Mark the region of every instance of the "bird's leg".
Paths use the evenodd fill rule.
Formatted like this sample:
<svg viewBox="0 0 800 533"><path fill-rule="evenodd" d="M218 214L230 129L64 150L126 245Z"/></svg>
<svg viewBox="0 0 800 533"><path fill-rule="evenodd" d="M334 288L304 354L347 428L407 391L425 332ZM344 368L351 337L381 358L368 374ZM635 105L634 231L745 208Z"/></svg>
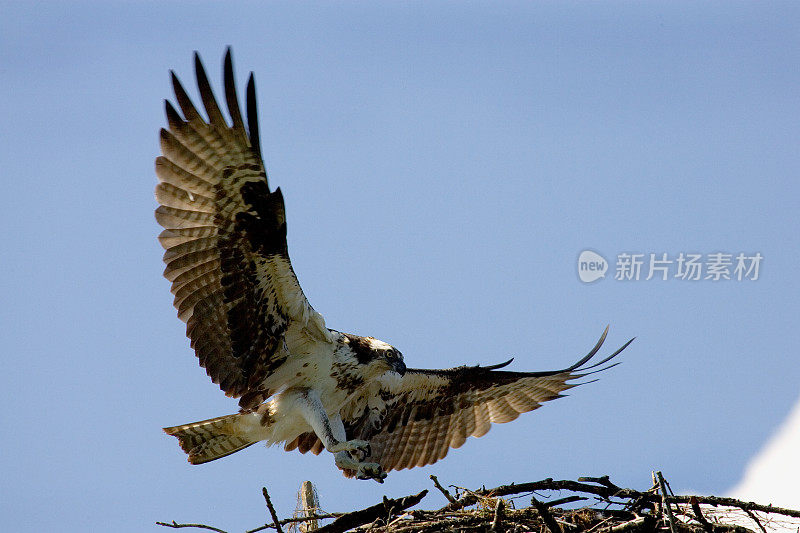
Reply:
<svg viewBox="0 0 800 533"><path fill-rule="evenodd" d="M365 462L371 451L369 443L362 440L347 440L346 434L342 420L338 413L329 418L323 406L318 393L313 390L306 390L299 394L298 401L302 414L322 442L326 449L334 454L337 467L341 469L355 470L357 479L373 479L382 483L386 474L378 463Z"/></svg>
<svg viewBox="0 0 800 533"><path fill-rule="evenodd" d="M331 419L327 415L317 391L310 389L298 393L298 402L302 415L320 439L327 450L335 454L341 452L347 452L357 461L363 460L370 455L370 447L368 442L360 440L347 440L343 424L338 414Z"/></svg>
<svg viewBox="0 0 800 533"><path fill-rule="evenodd" d="M361 440L347 440L343 422L340 415L338 413L328 418L334 439L338 441L338 445L335 445L328 450L335 454L346 453L357 462L364 462L371 454L371 448L368 442Z"/></svg>
<svg viewBox="0 0 800 533"><path fill-rule="evenodd" d="M335 453L335 462L338 467L343 470L347 469L355 471L357 479L373 479L382 484L387 475L379 464L374 462L367 462L366 459L371 453L369 444L363 441L351 440L341 443L345 444L352 443L362 443L366 444L367 454L361 454L362 448L358 447L353 451L340 451ZM345 441L346 437L345 430L339 413L330 418L331 427L335 437L341 441Z"/></svg>

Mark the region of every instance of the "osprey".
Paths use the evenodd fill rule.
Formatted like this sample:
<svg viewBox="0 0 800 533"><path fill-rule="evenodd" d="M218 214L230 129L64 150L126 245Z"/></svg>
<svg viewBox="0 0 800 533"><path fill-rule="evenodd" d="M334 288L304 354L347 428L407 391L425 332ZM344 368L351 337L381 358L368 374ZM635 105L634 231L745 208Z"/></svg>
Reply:
<svg viewBox="0 0 800 533"><path fill-rule="evenodd" d="M493 423L506 423L548 401L562 396L561 392L576 385L567 382L597 371L631 342L597 363L587 366L605 340L608 327L590 353L566 369L538 372L499 371L512 361L490 366L464 366L442 370L406 368L401 352L383 341L328 329L322 316L308 303L289 260L285 208L280 188L270 189L261 153L253 74L246 86L246 123L239 108L229 47L224 60L224 93L231 124L227 123L214 96L199 56L195 53L195 72L206 119L195 107L173 71L170 75L181 114L166 100L165 105L169 129L160 129L161 156L157 158L156 219L164 229L158 239L165 249L165 276L172 284L174 302L200 364L227 395L239 399L239 413L163 429L177 438L192 465L216 460L261 441L284 444L284 449L319 454L324 449L334 454L335 464L346 476L383 481L389 471L431 464L445 457L450 447L459 448L469 436L482 437Z"/></svg>

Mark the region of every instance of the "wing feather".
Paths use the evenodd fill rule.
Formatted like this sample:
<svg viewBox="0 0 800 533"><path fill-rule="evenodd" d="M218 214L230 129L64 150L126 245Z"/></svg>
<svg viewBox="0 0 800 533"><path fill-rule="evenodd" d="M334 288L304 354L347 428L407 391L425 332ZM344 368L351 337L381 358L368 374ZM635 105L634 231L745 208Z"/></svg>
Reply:
<svg viewBox="0 0 800 533"><path fill-rule="evenodd" d="M208 297L215 292L220 280L220 276L212 272L208 272L180 285L173 285L174 300L173 304L180 314L187 312L192 309L196 303Z"/></svg>
<svg viewBox="0 0 800 533"><path fill-rule="evenodd" d="M423 450L416 462L417 466L422 466L436 462L441 451L448 448L451 440L450 434L452 433L454 424L451 422L452 415L444 415L437 418L431 431L429 439L426 442Z"/></svg>
<svg viewBox="0 0 800 533"><path fill-rule="evenodd" d="M167 266L164 273L165 277L169 280L174 272L182 274L200 264L211 261L218 258L217 249L202 249L196 251L188 252L172 258L168 258ZM171 250L167 250L166 254Z"/></svg>
<svg viewBox="0 0 800 533"><path fill-rule="evenodd" d="M361 438L373 443L371 460L378 462L387 471L431 464L446 456L450 448L459 448L469 436L480 437L488 432L492 424L506 423L515 419L521 414L536 409L543 403L563 396L562 392L578 384L569 381L609 368L615 364L600 368L596 365L584 366L595 356L607 334L607 328L597 345L577 363L561 370L542 372L516 372L497 370L509 363L487 367L462 367L445 370L409 369L396 389L380 391L380 396L389 398L379 421L367 418L345 421L349 438ZM629 342L600 363L606 363L628 346Z"/></svg>
<svg viewBox="0 0 800 533"><path fill-rule="evenodd" d="M195 195L201 195L211 199L215 194L213 184L205 180L201 177L190 173L184 170L162 155L156 158L156 173L160 181L180 188Z"/></svg>
<svg viewBox="0 0 800 533"><path fill-rule="evenodd" d="M515 420L519 415L520 413L513 409L505 399L501 397L488 402L488 405L491 418L491 422L496 424L505 423Z"/></svg>
<svg viewBox="0 0 800 533"><path fill-rule="evenodd" d="M485 435L491 429L491 422L490 415L487 403L483 402L478 402L473 405L473 409L475 412L476 427L471 436L478 437Z"/></svg>
<svg viewBox="0 0 800 533"><path fill-rule="evenodd" d="M414 466L421 466L425 464L426 457L435 449L437 441L440 437L440 431L447 428L440 427L444 417L438 417L435 419L424 420L424 424L420 423L423 428L423 433L419 443L416 447L408 463Z"/></svg>
<svg viewBox="0 0 800 533"><path fill-rule="evenodd" d="M164 248L165 276L171 283L179 318L186 323L188 336L201 365L227 395L240 398L240 405L245 408L258 404L270 394L268 379L287 358L286 342L330 342L332 338L321 316L313 310L302 291L290 263L286 241L285 207L280 189L270 190L260 151L255 108L255 90L251 74L247 90L248 124L245 128L236 89L231 54L228 48L224 62L224 91L230 125L226 120L214 94L199 56L195 54L195 70L200 97L207 119L203 117L174 73L171 78L179 111L167 101L165 109L169 129L162 129L160 135L162 155L156 159L156 173L159 179L155 195L160 205L156 211L156 220L165 229L158 238ZM303 449L316 450L316 442L302 442Z"/></svg>
<svg viewBox="0 0 800 533"><path fill-rule="evenodd" d="M470 436L474 427L474 412L470 409L461 409L457 412L455 422L452 429L450 444L453 448L459 448L464 444L468 436Z"/></svg>
<svg viewBox="0 0 800 533"><path fill-rule="evenodd" d="M184 116L188 122L196 122L206 124L203 118L197 110L192 101L183 87L174 71L170 71L170 74L174 92L178 103Z"/></svg>
<svg viewBox="0 0 800 533"><path fill-rule="evenodd" d="M398 460L397 459L398 464L397 469L405 468L411 464L411 456L415 448L420 445L420 440L424 442L424 437L420 439L420 435L422 433L423 429L426 424L424 423L407 424L408 430L406 438L399 443Z"/></svg>
<svg viewBox="0 0 800 533"><path fill-rule="evenodd" d="M180 229L189 227L208 226L214 224L214 216L208 213L185 210L165 206L161 206L156 209L156 219L159 224L166 229Z"/></svg>
<svg viewBox="0 0 800 533"><path fill-rule="evenodd" d="M156 188L156 199L162 205L182 209L193 210L211 213L215 213L214 200L201 194L192 193L183 188L167 183L160 183Z"/></svg>
<svg viewBox="0 0 800 533"><path fill-rule="evenodd" d="M381 461L382 465L386 471L393 469L399 469L403 467L397 465L403 453L401 448L409 439L413 428L408 424L402 424L400 423L396 429L394 435L387 438L383 453L387 460L385 464Z"/></svg>
<svg viewBox="0 0 800 533"><path fill-rule="evenodd" d="M197 52L194 53L194 62L196 78L202 102L207 115L209 124L215 127L224 139L225 138L232 146L236 144L220 109L215 97L203 64ZM229 48L226 56L231 53Z"/></svg>
<svg viewBox="0 0 800 533"><path fill-rule="evenodd" d="M225 55L224 64L224 89L227 105L232 121L232 126L231 130L235 136L237 144L241 145L245 145L249 144L249 140L245 131L236 89L231 54L229 53Z"/></svg>
<svg viewBox="0 0 800 533"><path fill-rule="evenodd" d="M443 458L448 454L450 447L450 439L448 439L452 432L448 429L440 440L439 438L431 450L430 457L426 464L432 464Z"/></svg>
<svg viewBox="0 0 800 533"><path fill-rule="evenodd" d="M175 245L165 250L163 257L163 261L168 264L172 261L179 258L184 257L190 254L211 250L216 250L218 243L218 236L210 236L208 237L199 237L192 240Z"/></svg>
<svg viewBox="0 0 800 533"><path fill-rule="evenodd" d="M425 463L420 463L422 456L426 454L431 447L435 446L436 440L438 436L438 424L439 420L433 420L429 419L415 425L420 426L419 434L416 445L412 446L407 463L412 466L420 466Z"/></svg>
<svg viewBox="0 0 800 533"><path fill-rule="evenodd" d="M172 132L162 129L160 133L160 144L162 155L185 171L197 176L205 176L209 178L218 174L219 170L210 164L202 150L198 148L196 152L183 143L176 135L177 131ZM216 186L217 182L212 181Z"/></svg>
<svg viewBox="0 0 800 533"><path fill-rule="evenodd" d="M164 249L168 249L174 246L200 238L215 236L217 235L217 228L210 226L196 226L196 227L169 229L163 230L157 238Z"/></svg>

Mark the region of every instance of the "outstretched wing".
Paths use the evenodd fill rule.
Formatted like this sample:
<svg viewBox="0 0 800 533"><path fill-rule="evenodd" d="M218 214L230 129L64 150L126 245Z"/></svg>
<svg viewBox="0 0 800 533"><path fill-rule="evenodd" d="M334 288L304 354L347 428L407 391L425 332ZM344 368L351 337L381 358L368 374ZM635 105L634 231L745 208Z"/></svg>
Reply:
<svg viewBox="0 0 800 533"><path fill-rule="evenodd" d="M489 431L492 423L505 423L514 420L521 414L538 408L543 402L562 397L562 392L577 385L568 382L594 372L622 351L632 340L611 355L589 366L585 366L595 355L602 345L608 332L608 327L589 354L573 365L562 370L542 372L514 372L498 370L512 361L488 367L463 367L445 370L423 370L409 369L401 381L400 390L381 416L365 414L353 427L354 438L360 438L371 442L373 460L381 464L385 471L402 469L431 464L446 456L450 448L459 448L469 436L480 437Z"/></svg>
<svg viewBox="0 0 800 533"><path fill-rule="evenodd" d="M596 345L585 357L569 367L561 370L540 372L514 372L498 370L508 365L511 361L487 367L461 367L443 370L409 369L403 377L398 388L390 390L382 389L362 407L358 407L353 418L345 421L348 438L370 441L372 455L368 460L378 462L385 471L396 470L431 464L445 457L450 448L459 448L469 436L480 437L489 431L492 423L505 423L514 420L522 413L534 410L543 402L562 397L562 392L579 384L567 382L617 365L602 366L616 356L629 345L633 338L612 354L596 363L586 366L599 350L609 332L607 327ZM286 450L297 449L302 452L318 453L323 449L313 433L302 435L286 446Z"/></svg>
<svg viewBox="0 0 800 533"><path fill-rule="evenodd" d="M162 129L160 136L162 155L156 159L156 172L160 182L156 188L157 207L156 220L165 229L158 238L165 250L165 277L171 281L179 318L186 323L188 336L201 365L228 396L241 397L240 404L245 407L256 405L271 393L263 387L263 381L286 360L295 340L307 336L328 340L322 316L314 311L301 290L288 256L284 202L280 189L270 191L261 155L257 120L254 79L251 73L247 86L247 130L237 98L230 48L224 60L224 83L226 102L232 125L228 125L215 98L199 56L195 53L195 70L201 98L208 120L201 116L174 73L171 78L182 117L167 100L165 104L169 130Z"/></svg>

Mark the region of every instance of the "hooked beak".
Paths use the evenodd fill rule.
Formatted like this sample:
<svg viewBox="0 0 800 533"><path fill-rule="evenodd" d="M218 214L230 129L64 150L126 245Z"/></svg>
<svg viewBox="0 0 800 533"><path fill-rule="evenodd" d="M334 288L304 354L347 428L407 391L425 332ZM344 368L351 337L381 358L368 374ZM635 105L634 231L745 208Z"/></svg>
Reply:
<svg viewBox="0 0 800 533"><path fill-rule="evenodd" d="M404 362L399 360L393 363L393 367L396 372L401 376L405 375L406 371L406 366Z"/></svg>

